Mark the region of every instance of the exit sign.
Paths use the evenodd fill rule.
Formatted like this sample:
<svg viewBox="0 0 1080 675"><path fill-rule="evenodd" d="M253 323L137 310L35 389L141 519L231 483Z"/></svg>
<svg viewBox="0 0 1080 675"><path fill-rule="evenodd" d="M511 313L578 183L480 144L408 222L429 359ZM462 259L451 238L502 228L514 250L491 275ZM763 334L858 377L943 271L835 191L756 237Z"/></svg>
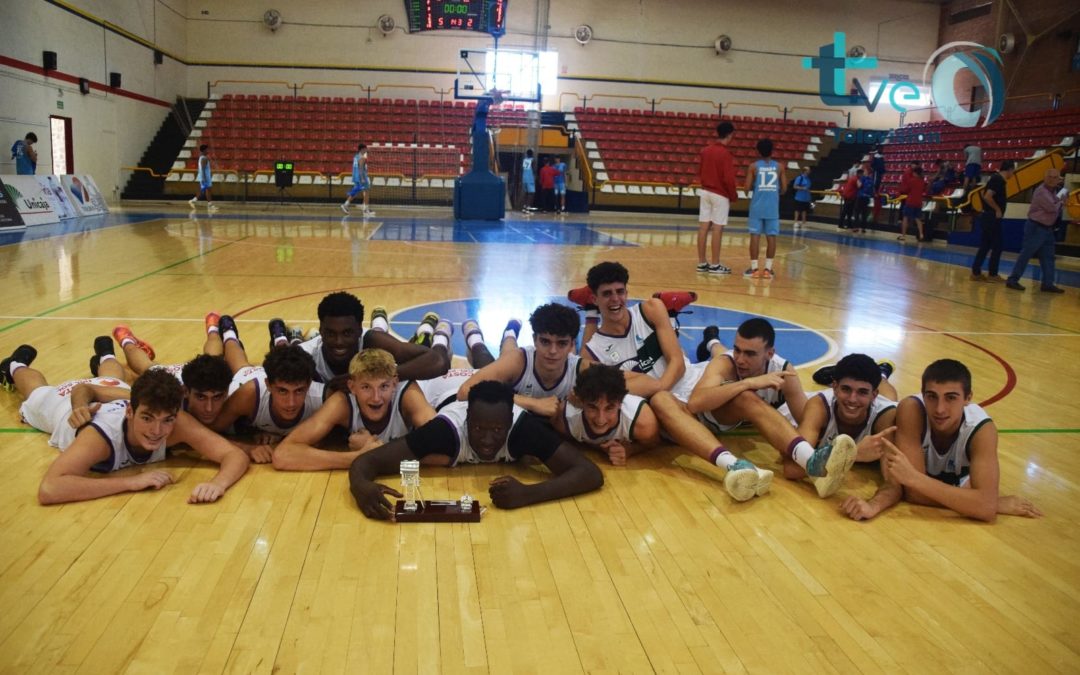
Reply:
<svg viewBox="0 0 1080 675"><path fill-rule="evenodd" d="M58 109L63 110L64 108L64 102L59 100L56 102L57 108Z"/></svg>

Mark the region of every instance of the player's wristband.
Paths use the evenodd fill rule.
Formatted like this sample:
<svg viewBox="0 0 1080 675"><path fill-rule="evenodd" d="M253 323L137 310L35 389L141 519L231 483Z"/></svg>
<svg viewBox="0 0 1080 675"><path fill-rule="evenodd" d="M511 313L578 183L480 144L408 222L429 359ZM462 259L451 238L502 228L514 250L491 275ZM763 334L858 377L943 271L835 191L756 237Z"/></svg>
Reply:
<svg viewBox="0 0 1080 675"><path fill-rule="evenodd" d="M600 319L600 314L598 309L586 309L583 313L586 322L598 323Z"/></svg>

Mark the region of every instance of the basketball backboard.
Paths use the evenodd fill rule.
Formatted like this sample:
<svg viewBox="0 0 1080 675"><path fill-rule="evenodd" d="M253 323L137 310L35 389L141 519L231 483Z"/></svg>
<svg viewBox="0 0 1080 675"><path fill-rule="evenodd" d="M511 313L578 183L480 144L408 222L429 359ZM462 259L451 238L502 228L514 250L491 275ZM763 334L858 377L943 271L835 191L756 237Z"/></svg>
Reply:
<svg viewBox="0 0 1080 675"><path fill-rule="evenodd" d="M457 76L455 80L454 94L457 99L479 99L485 97L486 93L494 89L504 92L503 100L508 101L540 103L541 97L541 54L536 52L497 49L473 50L463 49L458 52Z"/></svg>

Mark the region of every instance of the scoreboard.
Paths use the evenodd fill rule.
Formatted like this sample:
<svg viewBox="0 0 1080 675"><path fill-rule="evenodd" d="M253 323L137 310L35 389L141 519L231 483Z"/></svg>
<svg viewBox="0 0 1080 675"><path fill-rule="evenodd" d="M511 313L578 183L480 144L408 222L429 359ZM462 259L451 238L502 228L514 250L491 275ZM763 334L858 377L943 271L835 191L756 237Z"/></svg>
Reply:
<svg viewBox="0 0 1080 675"><path fill-rule="evenodd" d="M410 33L434 30L459 30L483 32L497 37L505 34L506 5L508 0L404 0L408 19L408 29Z"/></svg>

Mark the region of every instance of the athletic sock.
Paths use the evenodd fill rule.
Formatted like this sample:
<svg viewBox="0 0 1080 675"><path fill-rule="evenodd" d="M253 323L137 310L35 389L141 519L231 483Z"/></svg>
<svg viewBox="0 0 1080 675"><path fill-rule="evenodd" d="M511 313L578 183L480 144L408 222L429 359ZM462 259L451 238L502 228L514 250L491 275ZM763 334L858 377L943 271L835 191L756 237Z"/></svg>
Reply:
<svg viewBox="0 0 1080 675"><path fill-rule="evenodd" d="M445 348L449 348L449 336L443 333L436 333L432 340L432 347L441 346Z"/></svg>
<svg viewBox="0 0 1080 675"><path fill-rule="evenodd" d="M478 344L483 344L483 338L482 334L478 331L472 333L466 337L467 348L471 349Z"/></svg>
<svg viewBox="0 0 1080 675"><path fill-rule="evenodd" d="M25 364L17 361L12 360L9 364L9 375L13 377L14 373L17 369L22 368L29 367Z"/></svg>
<svg viewBox="0 0 1080 675"><path fill-rule="evenodd" d="M389 332L389 325L385 317L379 316L372 319L371 324L371 330L385 333Z"/></svg>
<svg viewBox="0 0 1080 675"><path fill-rule="evenodd" d="M121 341L120 345L122 349L129 345L137 346L137 342L132 335L128 335Z"/></svg>
<svg viewBox="0 0 1080 675"><path fill-rule="evenodd" d="M815 448L811 445L802 437L798 436L789 444L788 453L797 464L805 470L809 460L814 454Z"/></svg>
<svg viewBox="0 0 1080 675"><path fill-rule="evenodd" d="M774 259L770 258L767 258L766 261L765 265L765 269L766 269L772 272L773 268Z"/></svg>
<svg viewBox="0 0 1080 675"><path fill-rule="evenodd" d="M110 359L115 360L116 358L114 354L103 354L105 355L100 355L99 359L99 363L103 363Z"/></svg>
<svg viewBox="0 0 1080 675"><path fill-rule="evenodd" d="M755 270L754 271L758 270L759 266L759 262L757 259L753 259L750 263L751 270Z"/></svg>
<svg viewBox="0 0 1080 675"><path fill-rule="evenodd" d="M718 339L714 338L715 339L709 340L706 344L706 350L711 354L713 347L722 343Z"/></svg>
<svg viewBox="0 0 1080 675"><path fill-rule="evenodd" d="M724 446L719 446L710 454L710 462L721 468L727 470L739 460L728 450Z"/></svg>
<svg viewBox="0 0 1080 675"><path fill-rule="evenodd" d="M223 343L232 340L238 341L238 336L236 332L232 330L227 330L221 335Z"/></svg>
<svg viewBox="0 0 1080 675"><path fill-rule="evenodd" d="M427 323L421 323L418 327L416 331L416 335L429 335L434 333L434 327Z"/></svg>
<svg viewBox="0 0 1080 675"><path fill-rule="evenodd" d="M274 337L273 342L273 347L286 346L290 343L287 336L282 335Z"/></svg>

